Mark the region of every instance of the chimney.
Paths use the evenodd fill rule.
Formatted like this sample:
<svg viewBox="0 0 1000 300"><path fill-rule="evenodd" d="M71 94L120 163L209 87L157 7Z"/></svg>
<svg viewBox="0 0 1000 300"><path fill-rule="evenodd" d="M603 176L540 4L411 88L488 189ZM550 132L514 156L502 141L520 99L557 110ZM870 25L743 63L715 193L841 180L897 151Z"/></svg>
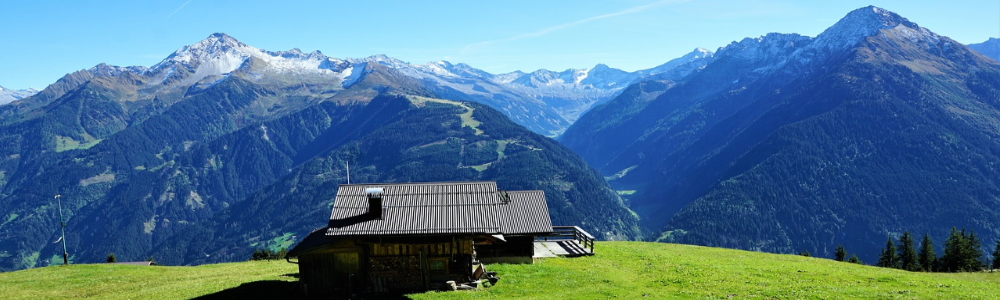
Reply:
<svg viewBox="0 0 1000 300"><path fill-rule="evenodd" d="M373 188L366 188L365 191L367 195L369 207L368 214L377 219L382 219L382 205L383 207L382 198L384 192L382 187L375 187Z"/></svg>

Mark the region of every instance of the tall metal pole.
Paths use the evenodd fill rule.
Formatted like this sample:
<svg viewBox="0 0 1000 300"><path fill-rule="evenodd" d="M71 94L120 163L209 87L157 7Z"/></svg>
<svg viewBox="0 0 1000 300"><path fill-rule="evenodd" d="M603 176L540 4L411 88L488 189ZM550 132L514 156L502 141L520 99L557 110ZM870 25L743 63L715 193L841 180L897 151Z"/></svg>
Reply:
<svg viewBox="0 0 1000 300"><path fill-rule="evenodd" d="M68 253L66 245L65 232L66 223L64 222L63 217L61 206L61 201L60 199L61 195L57 194L55 197L57 201L60 219L61 229L61 236L62 246L64 251L63 256L64 265L68 265Z"/></svg>
<svg viewBox="0 0 1000 300"><path fill-rule="evenodd" d="M350 172L349 161L350 160L346 161L346 166L347 180L347 184L350 184Z"/></svg>

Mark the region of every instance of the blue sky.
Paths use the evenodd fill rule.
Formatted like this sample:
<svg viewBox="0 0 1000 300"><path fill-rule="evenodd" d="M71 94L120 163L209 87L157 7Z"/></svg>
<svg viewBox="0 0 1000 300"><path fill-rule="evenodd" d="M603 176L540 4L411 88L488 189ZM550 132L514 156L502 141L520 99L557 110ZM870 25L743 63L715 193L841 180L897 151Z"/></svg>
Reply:
<svg viewBox="0 0 1000 300"><path fill-rule="evenodd" d="M414 63L443 60L463 62L496 74L518 70L585 68L601 63L629 71L653 67L701 47L713 50L746 37L757 37L770 32L793 33L815 36L852 10L872 4L897 13L933 31L964 43L978 43L1000 35L1000 0L961 1L901 1L697 0L519 1L297 1L289 3L275 1L177 0L106 0L50 1L6 0L0 8L0 86L11 88L45 87L67 73L103 63L124 66L132 65L151 66L184 45L192 44L216 32L224 32L252 46L268 50L300 49L307 52L318 50L329 56L344 58L384 54Z"/></svg>

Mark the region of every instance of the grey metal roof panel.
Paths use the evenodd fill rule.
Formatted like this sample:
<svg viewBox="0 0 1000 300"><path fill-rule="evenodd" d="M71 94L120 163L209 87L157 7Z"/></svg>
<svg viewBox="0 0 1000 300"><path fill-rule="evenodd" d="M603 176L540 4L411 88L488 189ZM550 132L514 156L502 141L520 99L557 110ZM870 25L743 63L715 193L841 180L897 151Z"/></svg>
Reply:
<svg viewBox="0 0 1000 300"><path fill-rule="evenodd" d="M540 190L533 191L509 191L508 194L511 200L504 211L504 220L501 225L504 234L548 233L553 231L551 221L547 207L544 192Z"/></svg>
<svg viewBox="0 0 1000 300"><path fill-rule="evenodd" d="M509 192L498 190L495 182L441 182L429 183L340 185L331 214L327 236L396 235L423 235L464 233L487 234L507 234L543 232L551 232L551 225L543 193L539 191L515 192L517 201L513 201ZM376 219L368 214L368 199L364 189L382 187L382 219Z"/></svg>

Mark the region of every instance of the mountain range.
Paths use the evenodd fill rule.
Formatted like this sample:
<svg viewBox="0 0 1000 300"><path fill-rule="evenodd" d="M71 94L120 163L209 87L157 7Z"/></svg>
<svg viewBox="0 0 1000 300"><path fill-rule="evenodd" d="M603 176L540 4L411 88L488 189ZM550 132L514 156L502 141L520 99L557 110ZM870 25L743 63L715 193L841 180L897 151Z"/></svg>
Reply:
<svg viewBox="0 0 1000 300"><path fill-rule="evenodd" d="M772 34L735 42L717 51L711 63L679 81L648 81L629 87L620 96L588 112L566 131L560 140L608 177L615 188L628 191L632 209L639 213L646 228L659 228L659 240L784 253L809 252L830 258L836 245L843 245L871 262L887 238L908 231L915 234L929 233L940 243L952 227L969 228L989 242L1000 236L1000 181L1000 170L995 163L1000 156L1000 64L950 39L934 33L894 13L874 6L855 10L815 38L791 34Z"/></svg>
<svg viewBox="0 0 1000 300"><path fill-rule="evenodd" d="M978 52L986 56L994 59L1000 61L1000 39L996 38L989 38L988 40L982 43L972 44L967 45L968 48Z"/></svg>
<svg viewBox="0 0 1000 300"><path fill-rule="evenodd" d="M152 255L158 262L174 265L243 260L255 249L288 247L314 229L323 226L338 184L347 183L349 163L352 182L401 182L495 180L504 189L545 190L554 224L579 225L603 239L637 239L643 236L634 214L596 171L559 143L514 124L506 115L480 103L444 99L437 88L383 57L344 61L298 50L275 52L254 48L223 34L214 34L204 40L182 48L152 67L118 67L104 64L69 74L35 95L0 107L0 269L9 270L60 263L59 205L67 221L66 239L73 262L98 262L112 252L122 260L142 260Z"/></svg>
<svg viewBox="0 0 1000 300"><path fill-rule="evenodd" d="M246 259L254 248L287 248L324 221L339 183L496 180L502 189L544 189L554 224L579 225L602 239L644 239L785 253L808 252L829 258L837 244L871 262L889 235L928 233L940 243L952 227L973 229L985 242L1000 237L1000 165L1000 63L988 57L996 39L967 47L887 10L871 6L853 11L816 37L775 33L734 42L713 52L702 48L653 68L628 73L599 63L594 68L492 74L461 63L440 62L413 64L383 55L338 59L316 52L262 50L220 33L179 49L154 66L119 67L104 64L69 74L41 91L0 106L0 271L55 264L60 256L57 193L67 219L67 240L75 262L100 262L112 251L122 261L153 257L163 264L195 264Z"/></svg>
<svg viewBox="0 0 1000 300"><path fill-rule="evenodd" d="M32 88L21 90L17 90L7 89L1 86L0 87L0 105L6 104L23 98L28 97L37 93L39 90Z"/></svg>
<svg viewBox="0 0 1000 300"><path fill-rule="evenodd" d="M653 77L671 79L678 79L703 66L714 55L711 51L697 48L690 53L653 68L630 72L624 71L600 64L588 69L570 69L560 72L556 72L542 69L529 73L518 71L501 74L492 74L465 64L454 64L444 61L415 65L382 55L373 56L363 59L350 59L355 63L367 63L372 62L387 66L421 82L429 90L447 99L462 99L486 104L503 112L514 121L537 133L552 137L560 134L583 113L595 105L611 99L627 86L642 79Z"/></svg>

